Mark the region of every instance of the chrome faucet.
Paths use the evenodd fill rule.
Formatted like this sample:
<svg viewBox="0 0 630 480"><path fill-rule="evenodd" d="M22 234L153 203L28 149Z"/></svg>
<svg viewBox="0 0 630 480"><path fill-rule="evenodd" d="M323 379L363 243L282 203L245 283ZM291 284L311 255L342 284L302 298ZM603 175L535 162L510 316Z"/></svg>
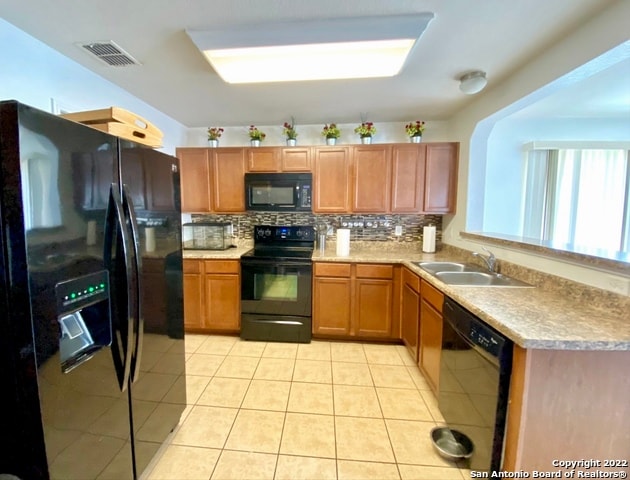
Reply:
<svg viewBox="0 0 630 480"><path fill-rule="evenodd" d="M495 273L496 266L497 260L494 254L486 248L482 247L483 250L489 254L487 256L481 255L483 254L477 252L473 252L472 255L481 258L485 263L488 269L491 273Z"/></svg>

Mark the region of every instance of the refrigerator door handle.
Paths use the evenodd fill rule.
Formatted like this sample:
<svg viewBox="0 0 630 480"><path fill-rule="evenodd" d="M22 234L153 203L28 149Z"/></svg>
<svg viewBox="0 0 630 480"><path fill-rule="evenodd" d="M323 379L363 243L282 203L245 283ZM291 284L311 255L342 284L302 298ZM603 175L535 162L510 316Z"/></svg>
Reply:
<svg viewBox="0 0 630 480"><path fill-rule="evenodd" d="M135 383L139 377L141 362L144 331L144 324L142 294L142 282L141 278L142 268L142 260L139 247L140 243L136 217L133 203L129 195L127 186L123 184L123 205L128 218L134 249L134 256L135 260L131 268L135 273L135 287L134 291L129 290L129 296L134 295L136 311L134 322L134 329L135 333L134 340L134 347L131 366L131 383Z"/></svg>
<svg viewBox="0 0 630 480"><path fill-rule="evenodd" d="M117 230L121 237L125 268L126 281L129 286L134 280L133 273L130 267L129 257L131 253L130 239L126 228L122 201L119 194L120 186L116 183L111 183L104 234L104 264L111 275L115 269L112 253ZM122 392L126 391L129 381L131 369L133 331L134 325L130 319L133 315L133 306L130 298L128 298L125 318L112 323L121 326L113 331L112 354L120 388ZM112 309L112 315L119 315L117 302ZM111 302L116 302L116 298L112 298ZM126 326L126 331L122 330Z"/></svg>

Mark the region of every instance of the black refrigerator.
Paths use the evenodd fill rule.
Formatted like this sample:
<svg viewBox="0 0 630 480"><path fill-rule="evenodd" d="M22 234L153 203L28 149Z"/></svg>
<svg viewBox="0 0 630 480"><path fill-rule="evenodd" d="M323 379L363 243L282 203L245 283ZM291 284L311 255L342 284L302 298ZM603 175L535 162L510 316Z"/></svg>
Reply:
<svg viewBox="0 0 630 480"><path fill-rule="evenodd" d="M0 102L0 240L0 478L41 479L138 479L178 421L186 405L182 277L181 230L178 159L13 101Z"/></svg>

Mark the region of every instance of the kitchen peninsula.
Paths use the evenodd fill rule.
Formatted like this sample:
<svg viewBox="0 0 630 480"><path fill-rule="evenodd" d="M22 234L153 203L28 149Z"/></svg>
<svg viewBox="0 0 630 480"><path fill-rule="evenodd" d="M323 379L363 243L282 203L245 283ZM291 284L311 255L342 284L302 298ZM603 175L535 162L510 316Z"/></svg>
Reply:
<svg viewBox="0 0 630 480"><path fill-rule="evenodd" d="M534 284L536 288L461 287L443 284L416 265L418 261L455 260L470 262L474 260L469 252L446 246L434 254L423 253L417 248L391 242L353 242L349 257L337 257L333 243L322 253L316 251L313 256L314 263L393 265L395 278L405 269L459 303L513 341L515 346L511 385L505 459L505 469L548 470L554 458L623 458L630 449L630 375L630 326L627 321L629 299L535 272L500 261L502 272ZM184 258L193 258L231 255L238 258L238 250L231 252L184 252ZM400 286L394 292L395 311L400 311ZM394 329L399 332L399 315Z"/></svg>

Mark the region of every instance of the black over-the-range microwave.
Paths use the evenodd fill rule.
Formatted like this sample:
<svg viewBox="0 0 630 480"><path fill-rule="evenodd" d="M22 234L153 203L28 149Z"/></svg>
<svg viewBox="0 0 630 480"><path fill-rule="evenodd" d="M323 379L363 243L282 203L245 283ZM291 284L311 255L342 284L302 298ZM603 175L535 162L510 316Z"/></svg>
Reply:
<svg viewBox="0 0 630 480"><path fill-rule="evenodd" d="M312 173L245 173L245 180L246 209L253 211L311 211L312 199Z"/></svg>

